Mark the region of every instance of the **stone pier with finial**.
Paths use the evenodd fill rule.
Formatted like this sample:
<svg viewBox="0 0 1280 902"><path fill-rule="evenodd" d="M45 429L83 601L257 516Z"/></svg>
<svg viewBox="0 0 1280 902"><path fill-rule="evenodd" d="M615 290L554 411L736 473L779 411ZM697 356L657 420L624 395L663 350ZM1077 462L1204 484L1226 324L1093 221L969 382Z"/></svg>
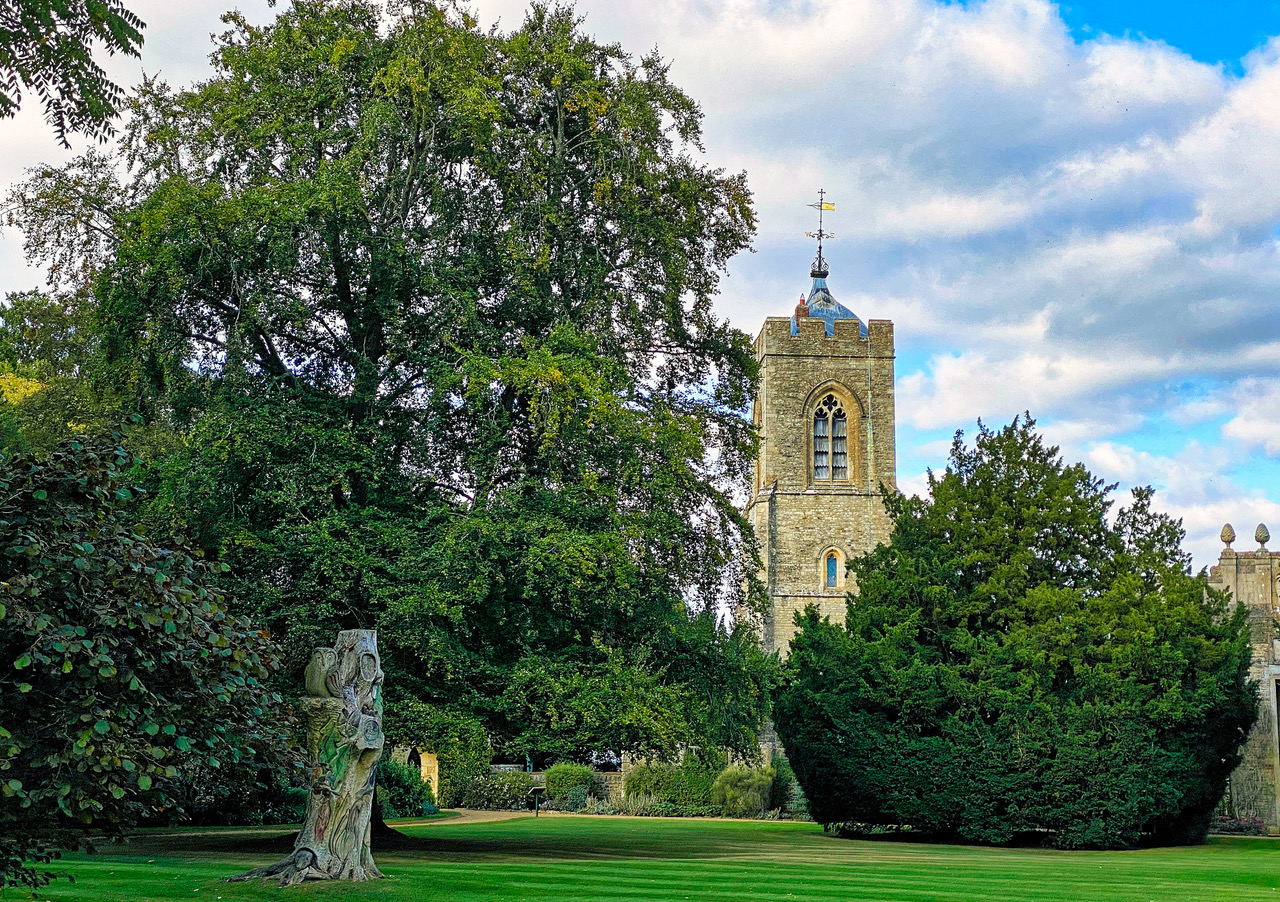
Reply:
<svg viewBox="0 0 1280 902"><path fill-rule="evenodd" d="M1272 835L1280 834L1280 720L1277 709L1280 680L1280 640L1277 636L1277 625L1280 621L1280 551L1269 551L1266 546L1271 537L1266 524L1257 524L1254 535L1258 549L1238 551L1231 547L1238 537L1230 523L1224 525L1220 537L1224 544L1218 563L1210 568L1209 581L1213 588L1230 591L1234 603L1247 605L1253 653L1251 676L1259 682L1259 718L1245 745L1242 763L1232 775L1224 805L1228 814L1238 817L1261 819Z"/></svg>

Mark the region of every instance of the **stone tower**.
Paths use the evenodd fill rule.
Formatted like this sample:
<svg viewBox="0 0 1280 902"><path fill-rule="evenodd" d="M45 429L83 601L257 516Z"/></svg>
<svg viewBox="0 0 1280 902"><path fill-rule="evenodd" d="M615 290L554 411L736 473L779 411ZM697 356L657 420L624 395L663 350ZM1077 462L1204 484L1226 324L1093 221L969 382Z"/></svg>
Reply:
<svg viewBox="0 0 1280 902"><path fill-rule="evenodd" d="M1247 606L1253 654L1251 676L1259 682L1259 717L1243 748L1243 760L1230 779L1225 805L1228 814L1236 817L1261 819L1270 834L1280 833L1280 720L1277 708L1278 690L1280 686L1280 642L1275 632L1280 613L1280 552L1266 550L1270 535L1265 525L1259 524L1255 532L1259 548L1255 551L1235 551L1231 547L1237 536L1229 523L1220 533L1225 546L1217 565L1210 568L1209 582L1214 588L1230 590L1233 601Z"/></svg>
<svg viewBox="0 0 1280 902"><path fill-rule="evenodd" d="M881 487L896 488L893 323L874 319L864 325L854 313L836 301L827 286L828 269L820 247L811 272L812 288L791 317L768 317L754 344L762 373L752 414L761 440L748 511L761 547L770 604L762 625L763 647L785 654L795 630L794 614L810 605L839 622L845 617L846 561L888 540L890 525L883 506Z"/></svg>

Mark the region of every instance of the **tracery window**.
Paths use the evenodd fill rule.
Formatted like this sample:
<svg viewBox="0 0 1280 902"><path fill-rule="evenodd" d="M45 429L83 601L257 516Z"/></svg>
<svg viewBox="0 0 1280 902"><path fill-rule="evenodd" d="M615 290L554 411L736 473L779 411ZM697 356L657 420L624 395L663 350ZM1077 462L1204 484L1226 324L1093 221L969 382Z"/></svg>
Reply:
<svg viewBox="0 0 1280 902"><path fill-rule="evenodd" d="M819 405L814 415L813 436L813 472L815 480L848 479L848 427L846 414L840 401L832 394L828 394Z"/></svg>

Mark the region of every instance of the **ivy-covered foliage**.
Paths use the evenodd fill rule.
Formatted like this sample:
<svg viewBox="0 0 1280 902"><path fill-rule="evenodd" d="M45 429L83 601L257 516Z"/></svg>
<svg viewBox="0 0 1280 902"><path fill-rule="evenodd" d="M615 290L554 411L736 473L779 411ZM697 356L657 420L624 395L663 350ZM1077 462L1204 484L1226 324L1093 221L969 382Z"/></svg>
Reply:
<svg viewBox="0 0 1280 902"><path fill-rule="evenodd" d="M229 610L229 600L213 579L226 565L208 562L181 541L159 545L137 528L137 500L128 478L133 459L117 442L68 439L48 455L0 457L0 745L0 839L5 849L34 849L44 841L65 844L70 830L117 833L145 814L153 816L179 802L184 778L216 779L219 770L276 758L285 747L280 699L263 685L281 663L271 638ZM38 884L40 872L8 869L3 879Z"/></svg>
<svg viewBox="0 0 1280 902"><path fill-rule="evenodd" d="M957 434L946 473L930 476L928 498L888 498L894 529L890 543L851 563L859 587L841 627L808 612L791 647L789 682L777 701L777 726L816 821L894 826L985 844L1037 838L1063 848L1117 848L1149 841L1175 843L1201 841L1256 714L1256 688L1248 679L1250 652L1243 607L1232 613L1224 596L1190 573L1181 524L1151 510L1151 489L1135 490L1133 503L1108 523L1109 489L1079 464L1067 467L1026 418L997 431L981 428L971 448Z"/></svg>

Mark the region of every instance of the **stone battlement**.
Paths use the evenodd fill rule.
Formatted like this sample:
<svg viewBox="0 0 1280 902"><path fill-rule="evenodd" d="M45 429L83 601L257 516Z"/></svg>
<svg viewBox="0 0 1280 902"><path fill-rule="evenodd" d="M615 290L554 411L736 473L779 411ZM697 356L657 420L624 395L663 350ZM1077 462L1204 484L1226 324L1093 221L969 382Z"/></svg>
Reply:
<svg viewBox="0 0 1280 902"><path fill-rule="evenodd" d="M858 320L837 320L833 323L834 335L829 337L825 331L825 321L819 318L802 318L797 323L799 335L792 335L790 317L768 317L755 342L757 356L775 355L817 357L894 357L893 323L888 320L871 320L867 322L868 337L861 336Z"/></svg>

